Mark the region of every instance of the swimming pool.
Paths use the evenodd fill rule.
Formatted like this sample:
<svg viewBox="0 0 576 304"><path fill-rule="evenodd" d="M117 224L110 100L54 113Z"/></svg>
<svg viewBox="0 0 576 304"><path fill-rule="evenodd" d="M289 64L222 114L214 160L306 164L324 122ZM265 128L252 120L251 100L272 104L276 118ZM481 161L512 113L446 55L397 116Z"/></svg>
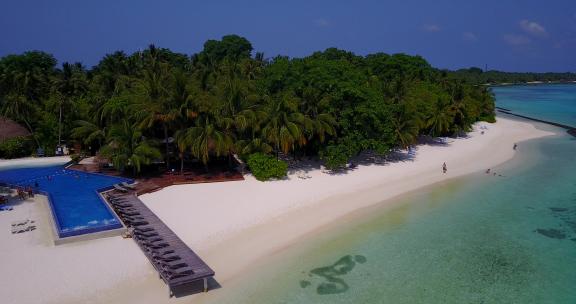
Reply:
<svg viewBox="0 0 576 304"><path fill-rule="evenodd" d="M24 187L37 185L37 190L47 193L54 221L59 238L63 238L116 229L123 227L121 222L99 195L98 191L117 183L126 182L132 182L129 179L82 172L65 169L62 165L56 166L29 168L20 168L0 171L0 182Z"/></svg>

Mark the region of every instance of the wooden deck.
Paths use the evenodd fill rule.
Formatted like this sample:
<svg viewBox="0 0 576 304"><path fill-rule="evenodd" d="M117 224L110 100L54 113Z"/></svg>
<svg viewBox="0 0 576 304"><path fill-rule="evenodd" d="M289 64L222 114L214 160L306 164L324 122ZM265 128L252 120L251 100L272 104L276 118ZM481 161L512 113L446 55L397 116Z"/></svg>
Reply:
<svg viewBox="0 0 576 304"><path fill-rule="evenodd" d="M140 195L157 191L169 186L176 185L205 183L220 182L237 181L244 180L243 175L237 171L227 171L220 168L215 168L214 172L208 173L202 172L202 170L188 170L181 174L179 172L173 173L169 172L163 173L159 173L147 176L135 178L134 180L137 181L136 188L136 194ZM119 172L113 169L105 169L101 168L96 164L76 164L67 168L85 172L96 173L114 176L121 176ZM129 176L123 176L129 178Z"/></svg>
<svg viewBox="0 0 576 304"><path fill-rule="evenodd" d="M169 286L170 292L170 296L180 293L192 293L209 290L209 279L213 279L214 271L165 224L147 207L134 195L130 194L112 194L110 192L104 197L108 196L107 201L120 217L127 227L140 231L145 230L160 240L151 244L159 244L164 243L163 247L154 249L154 245L146 244L146 238L132 237L158 272L161 279ZM174 252L169 255L179 257L175 260L180 266L173 271L184 268L192 270L189 273L176 277L166 267L158 256L158 250L163 251L169 250ZM126 215L126 210L132 210L128 212L142 219L135 221L130 219L130 215Z"/></svg>

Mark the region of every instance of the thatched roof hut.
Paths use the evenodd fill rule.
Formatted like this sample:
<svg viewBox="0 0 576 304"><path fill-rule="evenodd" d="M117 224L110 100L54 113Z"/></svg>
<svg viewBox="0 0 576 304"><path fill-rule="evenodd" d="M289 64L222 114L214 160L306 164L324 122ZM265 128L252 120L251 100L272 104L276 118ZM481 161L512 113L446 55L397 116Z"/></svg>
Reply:
<svg viewBox="0 0 576 304"><path fill-rule="evenodd" d="M16 137L23 137L31 135L29 131L24 127L12 120L4 117L0 117L0 142L9 139Z"/></svg>

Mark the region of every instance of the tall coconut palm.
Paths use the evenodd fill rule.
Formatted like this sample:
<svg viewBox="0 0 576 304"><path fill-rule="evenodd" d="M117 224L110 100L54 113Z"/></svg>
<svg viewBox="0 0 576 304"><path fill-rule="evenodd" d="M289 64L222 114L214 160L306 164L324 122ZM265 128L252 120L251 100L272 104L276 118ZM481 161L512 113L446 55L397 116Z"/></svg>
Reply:
<svg viewBox="0 0 576 304"><path fill-rule="evenodd" d="M441 135L449 130L450 126L453 121L453 117L450 108L450 104L439 99L438 99L436 104L431 115L427 120L427 125L430 131L430 135L435 136Z"/></svg>
<svg viewBox="0 0 576 304"><path fill-rule="evenodd" d="M114 165L118 170L123 171L130 167L134 175L138 174L141 170L142 165L148 165L153 161L161 158L161 152L155 147L153 142L144 138L141 131L125 120L120 123L112 126L107 137L107 144L100 151L101 155L110 159Z"/></svg>
<svg viewBox="0 0 576 304"><path fill-rule="evenodd" d="M262 133L264 139L273 146L278 158L278 153L282 152L286 154L295 149L296 144L303 145L307 142L303 131L306 123L306 117L297 110L298 100L291 94L282 94L284 95L273 96L269 101L266 108L267 118L263 124Z"/></svg>
<svg viewBox="0 0 576 304"><path fill-rule="evenodd" d="M97 142L99 147L100 147L105 139L106 133L106 127L90 121L82 120L78 120L74 122L76 127L72 129L71 136L76 139L81 140L84 144L89 145L94 142Z"/></svg>
<svg viewBox="0 0 576 304"><path fill-rule="evenodd" d="M73 103L75 98L81 98L84 93L86 92L88 84L86 77L86 73L83 66L79 63L72 64L65 62L62 66L62 70L54 77L52 94L55 99L58 106L58 145L60 145L62 138L62 124L64 108L69 109L74 109Z"/></svg>
<svg viewBox="0 0 576 304"><path fill-rule="evenodd" d="M392 119L392 123L394 135L396 137L395 141L399 144L401 148L405 149L407 148L416 142L419 133L420 127L422 123L419 116L418 117L418 112L409 107L406 103L398 106L399 108L397 112Z"/></svg>
<svg viewBox="0 0 576 304"><path fill-rule="evenodd" d="M161 125L164 137L166 167L170 168L169 141L169 126L177 117L180 106L175 99L170 98L170 86L174 79L169 65L158 58L158 53L156 48L151 46L146 59L147 63L140 78L136 81L132 96L133 102L131 106L133 118L138 122L138 127L142 129L152 128L157 123Z"/></svg>
<svg viewBox="0 0 576 304"><path fill-rule="evenodd" d="M202 161L207 167L211 152L219 156L228 154L233 146L233 138L229 130L231 125L231 121L222 121L213 116L206 113L194 120L193 126L177 132L176 136L179 148L182 149L187 148L196 157Z"/></svg>

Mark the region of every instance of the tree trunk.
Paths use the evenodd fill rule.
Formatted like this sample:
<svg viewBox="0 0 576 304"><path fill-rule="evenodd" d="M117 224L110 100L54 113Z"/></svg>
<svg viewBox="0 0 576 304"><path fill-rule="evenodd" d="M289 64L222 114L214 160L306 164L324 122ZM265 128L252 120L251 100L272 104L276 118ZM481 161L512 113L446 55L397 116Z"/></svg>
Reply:
<svg viewBox="0 0 576 304"><path fill-rule="evenodd" d="M31 134L31 135L35 142L37 146L37 148L40 148L40 144L31 126L27 120L25 119L23 119L23 120Z"/></svg>
<svg viewBox="0 0 576 304"><path fill-rule="evenodd" d="M170 170L169 156L169 152L168 133L168 129L166 124L164 122L163 127L164 131L165 149L165 153L166 161L165 159L167 170Z"/></svg>
<svg viewBox="0 0 576 304"><path fill-rule="evenodd" d="M62 124L62 102L60 102L59 111L59 123L58 140L58 148L61 144L61 140Z"/></svg>
<svg viewBox="0 0 576 304"><path fill-rule="evenodd" d="M184 167L184 158L183 160L184 154L182 153L180 153L180 174L183 175Z"/></svg>

